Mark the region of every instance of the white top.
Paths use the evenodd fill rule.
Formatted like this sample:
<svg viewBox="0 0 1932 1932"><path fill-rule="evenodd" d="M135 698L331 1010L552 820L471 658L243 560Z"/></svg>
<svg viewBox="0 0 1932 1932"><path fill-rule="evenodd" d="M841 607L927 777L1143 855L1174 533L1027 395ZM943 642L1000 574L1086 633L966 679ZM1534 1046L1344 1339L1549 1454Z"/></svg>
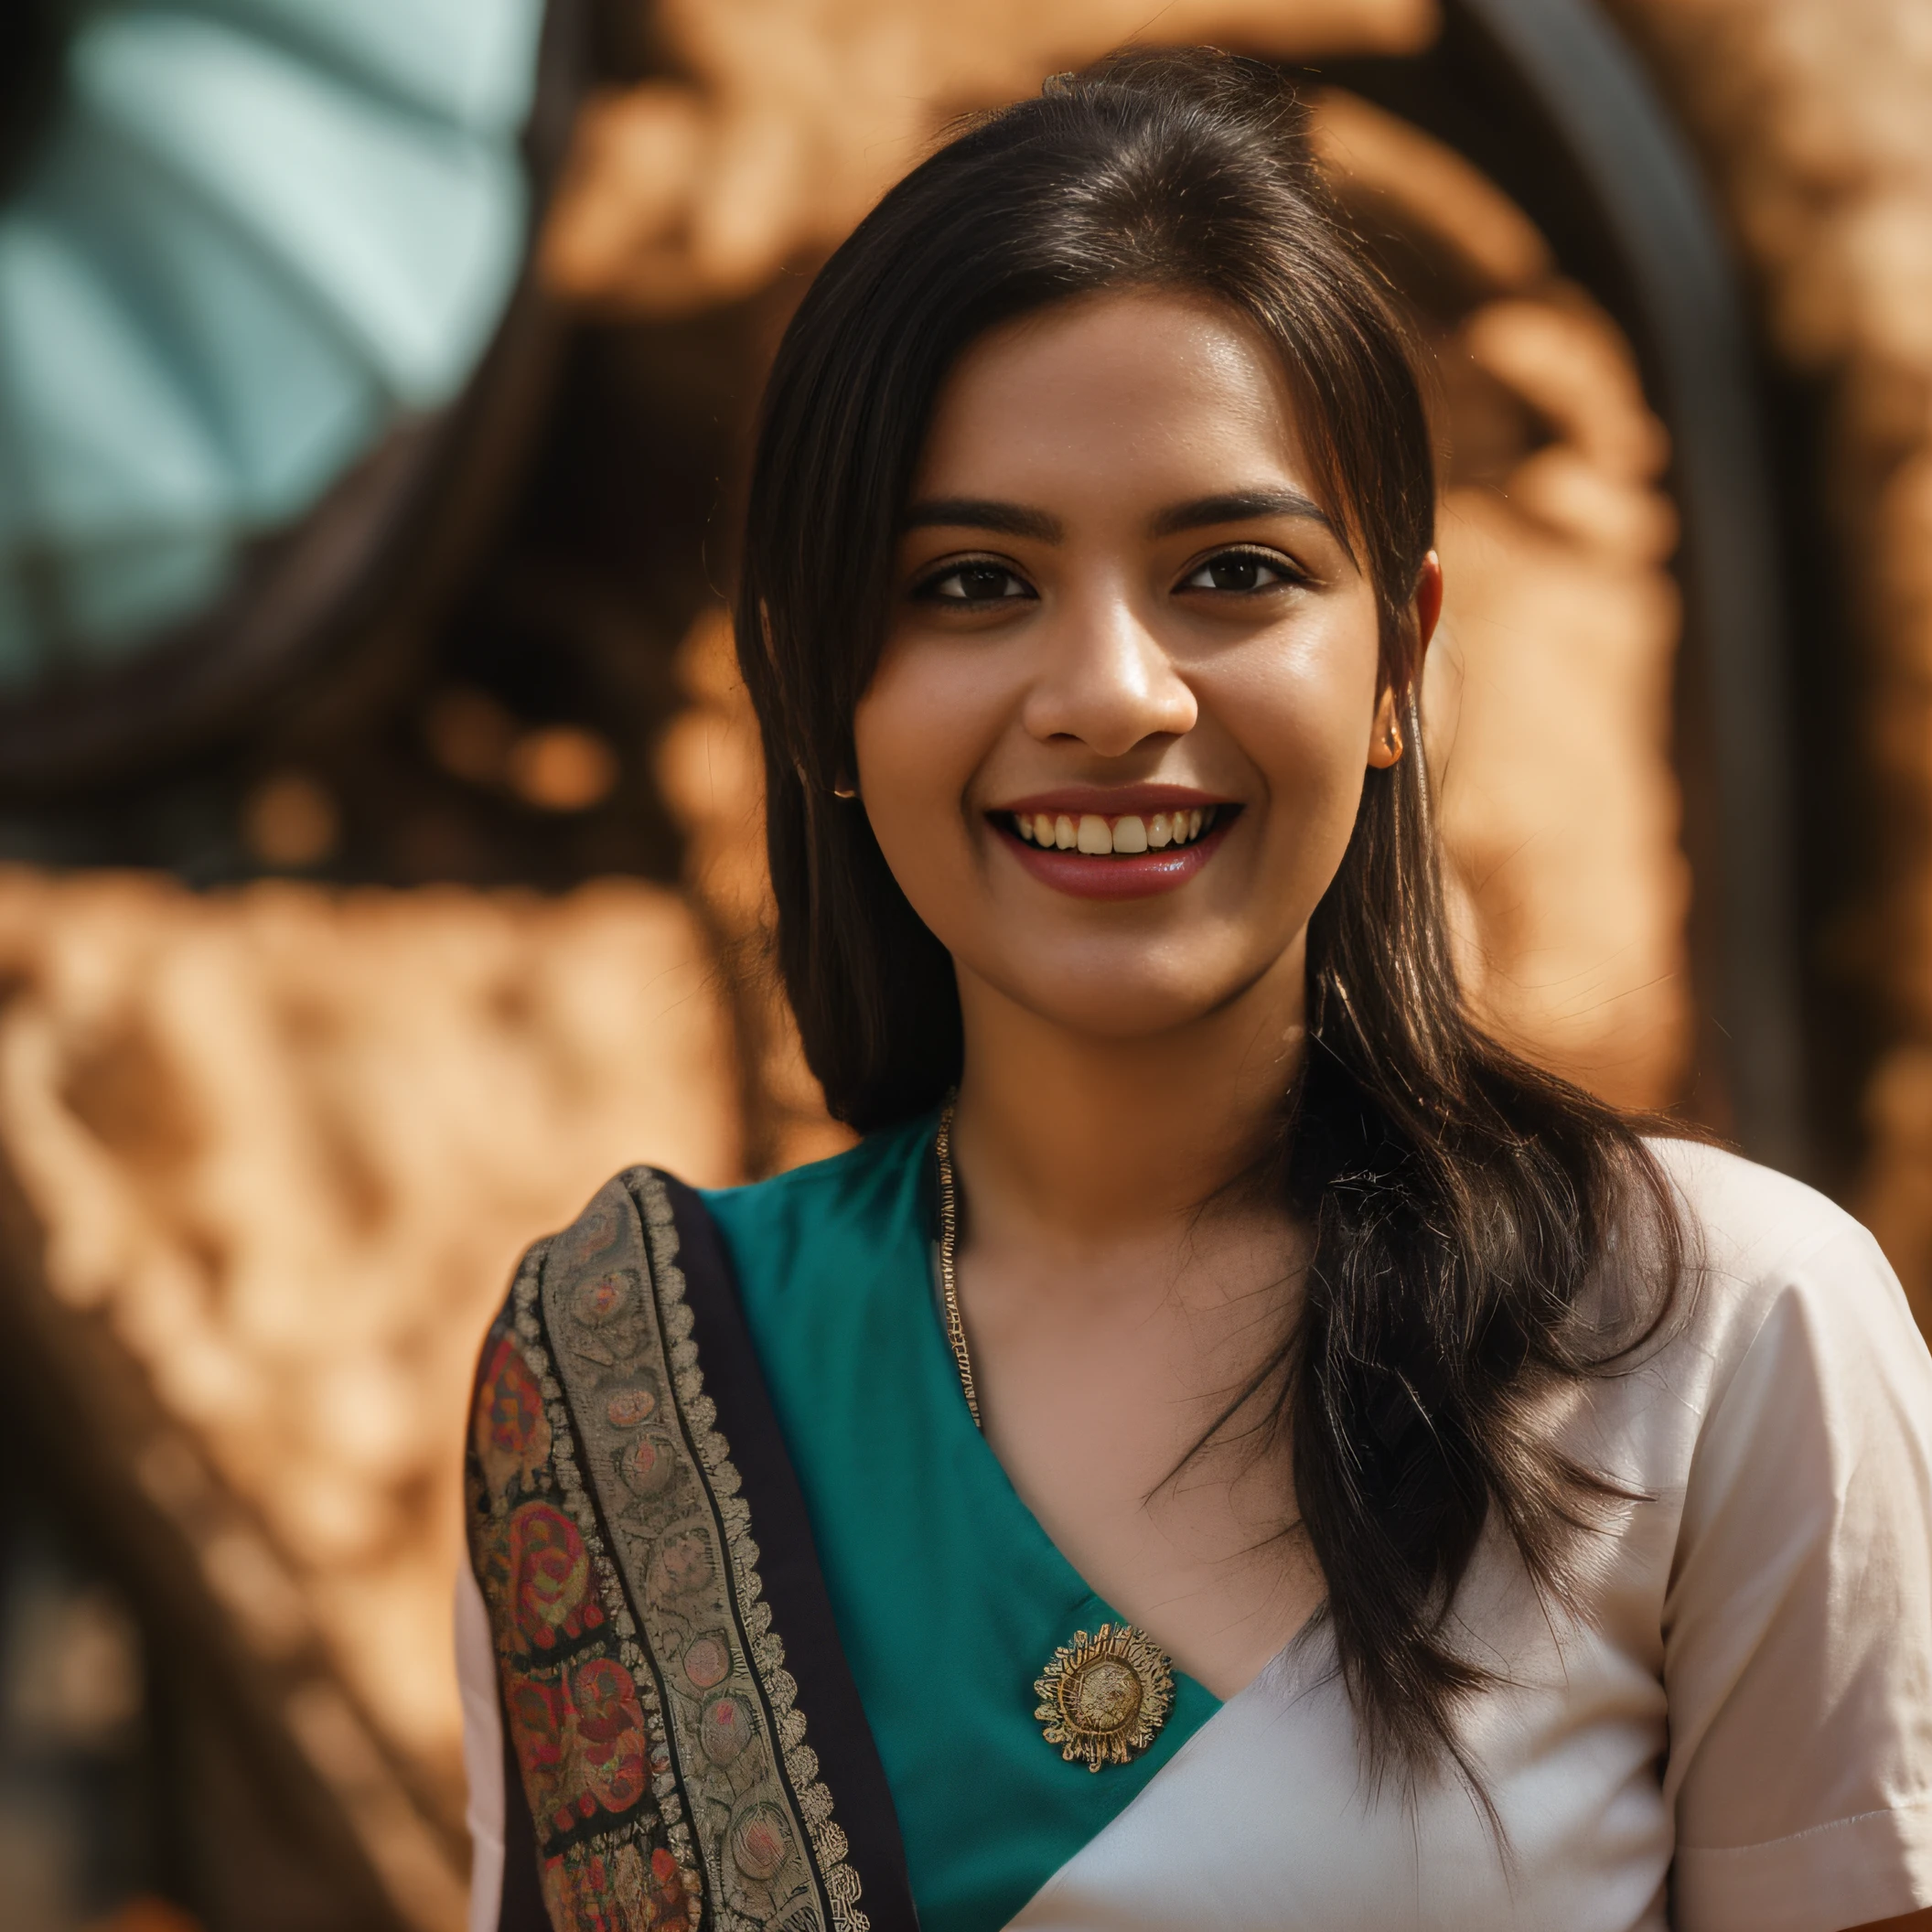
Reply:
<svg viewBox="0 0 1932 1932"><path fill-rule="evenodd" d="M455 1607L455 1642L464 1733L464 1760L468 1789L467 1822L472 1846L468 1932L497 1932L505 1862L506 1801L502 1724L488 1613L472 1569L467 1562L459 1568Z"/></svg>
<svg viewBox="0 0 1932 1932"><path fill-rule="evenodd" d="M1834 1932L1932 1905L1932 1358L1872 1237L1819 1194L1708 1147L1658 1143L1702 1253L1681 1324L1635 1368L1581 1387L1556 1426L1576 1456L1646 1495L1584 1543L1583 1614L1572 1623L1538 1602L1498 1538L1487 1540L1456 1601L1463 1643L1509 1680L1468 1706L1462 1731L1508 1835L1505 1855L1466 1791L1446 1776L1411 1795L1365 1788L1349 1709L1320 1633L1298 1640L1202 1728L1117 1819L1056 1874L1014 1922L1014 1932L1162 1932L1182 1924L1254 1932ZM478 1603L463 1614L466 1710L478 1725L472 1776L499 1781L493 1669ZM500 1872L500 1787L478 1792L479 1877ZM477 1898L477 1932L493 1924L494 1884Z"/></svg>

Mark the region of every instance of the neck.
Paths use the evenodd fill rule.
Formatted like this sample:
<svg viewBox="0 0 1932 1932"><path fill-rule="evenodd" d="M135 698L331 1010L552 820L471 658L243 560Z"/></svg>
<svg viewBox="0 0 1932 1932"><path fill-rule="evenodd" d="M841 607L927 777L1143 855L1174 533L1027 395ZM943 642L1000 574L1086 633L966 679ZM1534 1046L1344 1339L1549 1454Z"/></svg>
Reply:
<svg viewBox="0 0 1932 1932"><path fill-rule="evenodd" d="M1164 1033L1127 1039L1081 1033L1026 1010L961 968L960 981L965 1050L954 1132L961 1174L969 1176L977 1223L988 1214L1087 1246L1175 1223L1249 1167L1264 1145L1303 1051L1304 1033L1304 950L1297 945L1267 974L1217 1011Z"/></svg>

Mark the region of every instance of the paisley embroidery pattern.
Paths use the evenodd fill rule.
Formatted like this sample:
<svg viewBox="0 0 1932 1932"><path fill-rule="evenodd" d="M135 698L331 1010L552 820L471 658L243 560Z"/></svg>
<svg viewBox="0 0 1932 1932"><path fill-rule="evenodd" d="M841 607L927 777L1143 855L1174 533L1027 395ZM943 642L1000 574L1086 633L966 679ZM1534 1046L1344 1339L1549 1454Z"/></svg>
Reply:
<svg viewBox="0 0 1932 1932"><path fill-rule="evenodd" d="M475 1408L467 1483L473 1560L490 1613L509 1731L537 1833L540 1878L552 1922L574 1932L697 1932L703 1898L689 1827L674 1791L666 1801L654 1787L667 1777L670 1759L659 1694L641 1649L626 1637L622 1590L595 1529L573 1510L554 1464L554 1447L570 1437L553 1423L542 1391L548 1371L541 1346L519 1331L537 1328L535 1303L544 1252L537 1249L524 1261L504 1317L488 1341Z"/></svg>
<svg viewBox="0 0 1932 1932"><path fill-rule="evenodd" d="M474 1414L469 1485L473 1558L490 1610L511 1738L536 1827L545 1902L562 1932L870 1932L843 1833L835 1821L761 1584L749 1511L700 1370L669 1198L659 1177L640 1168L610 1183L570 1231L528 1255L487 1349Z"/></svg>

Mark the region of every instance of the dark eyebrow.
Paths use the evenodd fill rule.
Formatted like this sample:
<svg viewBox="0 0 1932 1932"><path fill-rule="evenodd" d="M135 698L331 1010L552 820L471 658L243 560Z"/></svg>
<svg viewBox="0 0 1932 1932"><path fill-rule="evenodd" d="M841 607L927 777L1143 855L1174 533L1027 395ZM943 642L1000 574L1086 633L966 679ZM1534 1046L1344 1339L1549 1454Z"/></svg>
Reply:
<svg viewBox="0 0 1932 1932"><path fill-rule="evenodd" d="M1165 536L1208 526L1283 516L1311 520L1325 529L1352 555L1347 537L1326 510L1306 496L1295 490L1247 490L1207 497L1164 510L1152 522L1154 536Z"/></svg>
<svg viewBox="0 0 1932 1932"><path fill-rule="evenodd" d="M1061 521L1048 513L1026 506L993 499L941 499L916 502L907 511L902 525L907 530L937 526L974 528L1008 535L1057 543L1065 533Z"/></svg>

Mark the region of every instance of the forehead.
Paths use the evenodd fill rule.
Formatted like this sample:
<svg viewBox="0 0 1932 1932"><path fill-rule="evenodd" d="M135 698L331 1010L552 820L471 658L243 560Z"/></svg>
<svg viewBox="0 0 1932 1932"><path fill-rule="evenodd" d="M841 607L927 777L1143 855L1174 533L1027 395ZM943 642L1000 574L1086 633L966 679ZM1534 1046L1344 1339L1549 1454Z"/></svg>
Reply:
<svg viewBox="0 0 1932 1932"><path fill-rule="evenodd" d="M1014 494L1022 487L1068 488L1105 485L1111 494L1224 489L1230 484L1310 483L1290 384L1272 345L1246 317L1202 297L1156 290L1087 295L1006 324L971 344L939 392L922 456L920 488Z"/></svg>

